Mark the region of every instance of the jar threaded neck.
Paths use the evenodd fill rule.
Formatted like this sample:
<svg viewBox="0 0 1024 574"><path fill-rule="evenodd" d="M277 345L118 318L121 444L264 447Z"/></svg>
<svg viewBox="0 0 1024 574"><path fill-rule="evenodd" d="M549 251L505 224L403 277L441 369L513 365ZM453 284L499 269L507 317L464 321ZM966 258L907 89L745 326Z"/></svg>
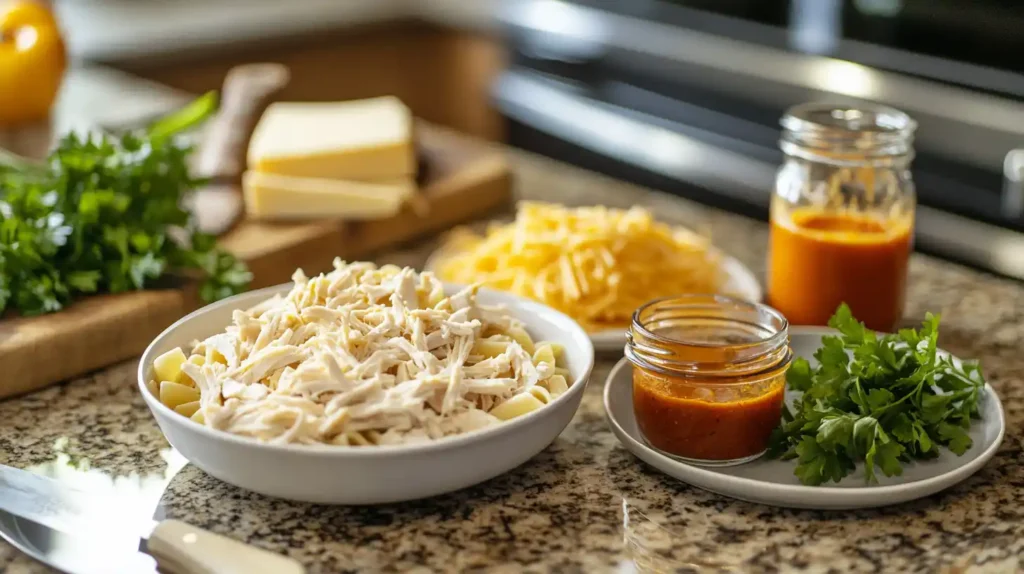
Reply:
<svg viewBox="0 0 1024 574"><path fill-rule="evenodd" d="M909 160L913 153L912 143L916 124L906 113L886 106L870 104L851 106L822 103L809 103L795 106L788 109L780 122L783 128L780 144L782 151L789 155L822 161L833 160L837 162L890 160L894 159Z"/></svg>
<svg viewBox="0 0 1024 574"><path fill-rule="evenodd" d="M729 379L743 378L774 370L791 359L788 341L788 322L779 312L767 306L719 295L686 295L655 300L641 307L635 312L628 332L625 353L628 359L638 366L671 375Z"/></svg>

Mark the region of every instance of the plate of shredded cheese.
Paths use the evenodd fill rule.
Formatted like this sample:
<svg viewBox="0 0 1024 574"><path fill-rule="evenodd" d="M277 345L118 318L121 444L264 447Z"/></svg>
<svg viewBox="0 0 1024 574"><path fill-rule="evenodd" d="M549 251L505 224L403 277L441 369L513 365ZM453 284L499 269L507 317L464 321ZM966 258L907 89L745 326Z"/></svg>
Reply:
<svg viewBox="0 0 1024 574"><path fill-rule="evenodd" d="M574 318L588 333L597 350L622 350L626 329L636 308L655 298L690 293L718 293L752 301L762 300L762 288L753 273L737 260L715 248L707 236L685 228L658 222L650 212L638 206L625 210L601 206L571 207L540 202L520 202L513 222L492 224L481 234L466 228L454 230L427 263L426 269L434 271L441 280L467 284L477 283L541 302Z"/></svg>

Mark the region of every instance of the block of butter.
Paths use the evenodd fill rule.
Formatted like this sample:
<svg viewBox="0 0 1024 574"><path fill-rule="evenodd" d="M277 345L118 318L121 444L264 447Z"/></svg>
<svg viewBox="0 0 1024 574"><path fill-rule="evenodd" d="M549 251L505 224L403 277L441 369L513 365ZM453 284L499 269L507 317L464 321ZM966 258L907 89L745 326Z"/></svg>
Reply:
<svg viewBox="0 0 1024 574"><path fill-rule="evenodd" d="M340 102L275 102L266 109L253 133L248 150L248 168L259 172L302 177L354 180L389 180L413 175L417 167L413 139L413 123L411 111L395 96Z"/></svg>
<svg viewBox="0 0 1024 574"><path fill-rule="evenodd" d="M411 177L375 182L285 176L249 170L243 174L242 184L246 214L250 219L273 220L288 220L330 218L358 219L375 219L389 217L398 214L403 205L415 193L416 185Z"/></svg>

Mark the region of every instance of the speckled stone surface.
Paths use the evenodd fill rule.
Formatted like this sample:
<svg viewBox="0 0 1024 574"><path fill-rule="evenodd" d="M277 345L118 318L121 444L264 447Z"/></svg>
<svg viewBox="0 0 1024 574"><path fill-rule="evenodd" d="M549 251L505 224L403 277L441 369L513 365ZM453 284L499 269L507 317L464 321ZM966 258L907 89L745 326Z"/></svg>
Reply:
<svg viewBox="0 0 1024 574"><path fill-rule="evenodd" d="M618 444L605 423L601 397L603 381L617 357L600 357L579 414L554 444L520 468L481 485L453 494L407 504L362 508L310 506L269 499L230 487L188 465L174 476L161 496L166 444L136 390L133 363L122 364L78 380L0 404L0 462L24 468L54 461L56 439L70 437L59 462L48 469L70 480L80 473L63 466L68 457L89 459L93 484L110 486L110 477L121 477L117 489L139 501L160 499L161 513L298 558L313 572L472 571L490 572L779 571L834 572L1013 572L1024 569L1024 351L1024 286L916 255L912 265L907 320L917 320L928 310L943 313L941 345L958 356L978 357L1006 407L1008 430L1000 452L983 470L962 484L931 498L881 510L833 513L783 510L724 498L677 482L641 463ZM575 204L646 205L667 221L710 226L717 244L762 274L767 228L761 223L722 213L517 152L514 156L520 195ZM5 544L0 544L0 566L11 572L43 572L48 570ZM420 266L435 242L425 241L405 249L381 255L380 261ZM145 502L125 505L145 512Z"/></svg>

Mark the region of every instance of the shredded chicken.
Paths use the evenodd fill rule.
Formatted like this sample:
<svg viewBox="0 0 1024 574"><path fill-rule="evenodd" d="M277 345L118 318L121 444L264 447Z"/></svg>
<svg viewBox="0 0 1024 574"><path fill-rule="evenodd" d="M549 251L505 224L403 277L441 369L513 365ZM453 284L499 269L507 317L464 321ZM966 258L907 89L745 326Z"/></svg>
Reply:
<svg viewBox="0 0 1024 574"><path fill-rule="evenodd" d="M430 273L418 273L411 268L336 261L332 272L308 279L299 269L294 276L294 286L286 296L275 296L246 311L236 311L226 331L194 344L189 359L181 364L182 379L199 390L199 410L193 418L210 427L271 442L346 445L397 444L427 441L487 427L534 409L566 390L567 371L555 365L556 345L531 342L520 322L501 309L477 304L475 285L446 297L442 283Z"/></svg>

